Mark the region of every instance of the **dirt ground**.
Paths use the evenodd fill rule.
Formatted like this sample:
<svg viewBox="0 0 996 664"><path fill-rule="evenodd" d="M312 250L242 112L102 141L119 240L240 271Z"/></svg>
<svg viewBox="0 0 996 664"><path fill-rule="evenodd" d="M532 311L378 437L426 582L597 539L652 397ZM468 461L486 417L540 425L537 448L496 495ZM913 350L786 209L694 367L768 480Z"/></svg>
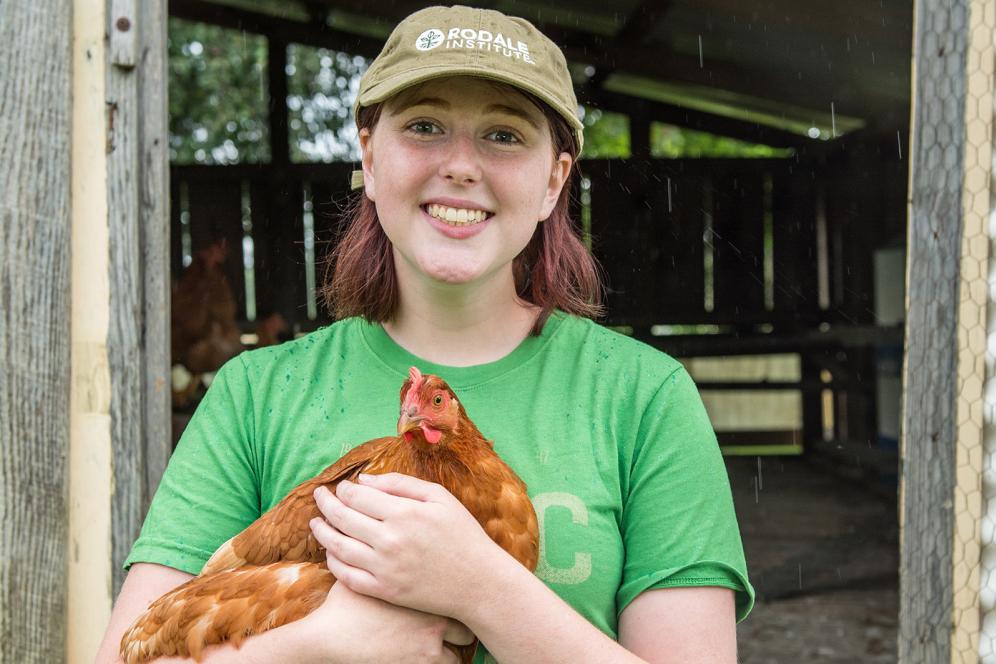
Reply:
<svg viewBox="0 0 996 664"><path fill-rule="evenodd" d="M726 458L751 579L757 593L757 602L751 615L738 626L739 661L744 664L779 664L792 662L867 663L896 662L896 639L898 603L898 525L894 485L887 480L848 480L831 471L827 465L794 457L733 457Z"/></svg>

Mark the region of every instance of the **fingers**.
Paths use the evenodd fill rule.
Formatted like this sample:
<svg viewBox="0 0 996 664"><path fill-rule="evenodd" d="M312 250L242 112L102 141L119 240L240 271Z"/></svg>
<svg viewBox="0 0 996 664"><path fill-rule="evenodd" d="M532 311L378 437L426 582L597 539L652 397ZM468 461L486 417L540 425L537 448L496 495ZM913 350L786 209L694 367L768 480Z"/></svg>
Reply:
<svg viewBox="0 0 996 664"><path fill-rule="evenodd" d="M326 549L327 557L334 557L338 563L362 570L368 570L373 562L374 550L366 544L344 534L321 518L314 518L309 524L316 540ZM337 578L341 578L330 563L329 568Z"/></svg>
<svg viewBox="0 0 996 664"><path fill-rule="evenodd" d="M342 584L354 592L370 596L377 596L380 586L374 576L366 570L349 564L341 560L333 553L327 551L326 560L327 567L336 579L338 584ZM321 520L315 519L313 523Z"/></svg>
<svg viewBox="0 0 996 664"><path fill-rule="evenodd" d="M475 635L464 625L460 622L452 619L448 619L446 628L443 635L443 641L451 643L459 646L468 645L474 641Z"/></svg>
<svg viewBox="0 0 996 664"><path fill-rule="evenodd" d="M413 505L413 501L407 498L396 496L370 485L349 482L344 480L337 485L335 494L337 498L354 510L373 520L383 521L389 518L400 516L402 512Z"/></svg>
<svg viewBox="0 0 996 664"><path fill-rule="evenodd" d="M344 497L352 493L349 489L357 485L350 484L346 487L341 486L344 482L339 485L336 493L331 492L328 488L323 486L318 488L314 491L314 496L319 509L329 523L339 531L351 537L366 543L371 543L376 534L379 523L376 518L372 518L361 509L357 509L352 503L348 504L343 501Z"/></svg>
<svg viewBox="0 0 996 664"><path fill-rule="evenodd" d="M397 496L425 502L430 501L438 501L443 497L440 492L447 493L440 485L400 473L391 473L373 475L360 474L358 478L360 485L364 485L378 489L383 492Z"/></svg>

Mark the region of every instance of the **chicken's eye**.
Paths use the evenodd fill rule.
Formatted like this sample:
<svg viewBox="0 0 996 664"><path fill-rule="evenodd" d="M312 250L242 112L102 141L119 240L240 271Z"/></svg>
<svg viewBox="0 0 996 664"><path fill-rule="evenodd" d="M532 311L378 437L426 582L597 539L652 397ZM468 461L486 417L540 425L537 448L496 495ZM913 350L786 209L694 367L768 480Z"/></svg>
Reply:
<svg viewBox="0 0 996 664"><path fill-rule="evenodd" d="M439 406L443 403L443 398L441 394L436 394L433 399L433 403L435 406Z"/></svg>

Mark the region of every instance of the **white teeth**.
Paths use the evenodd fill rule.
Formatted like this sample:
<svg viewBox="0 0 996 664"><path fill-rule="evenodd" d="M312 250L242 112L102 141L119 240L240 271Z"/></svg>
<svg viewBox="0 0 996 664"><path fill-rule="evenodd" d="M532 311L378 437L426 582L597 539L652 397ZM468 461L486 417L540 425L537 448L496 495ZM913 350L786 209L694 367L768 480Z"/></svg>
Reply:
<svg viewBox="0 0 996 664"><path fill-rule="evenodd" d="M431 216L445 222L450 225L457 226L468 225L482 221L486 219L488 215L484 210L454 208L437 204L427 204L426 209L427 213Z"/></svg>

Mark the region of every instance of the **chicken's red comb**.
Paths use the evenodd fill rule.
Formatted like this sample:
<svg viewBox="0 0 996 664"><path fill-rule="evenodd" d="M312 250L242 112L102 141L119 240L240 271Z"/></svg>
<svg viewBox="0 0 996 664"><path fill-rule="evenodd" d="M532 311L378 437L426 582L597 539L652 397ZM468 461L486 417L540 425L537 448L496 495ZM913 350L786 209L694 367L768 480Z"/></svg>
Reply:
<svg viewBox="0 0 996 664"><path fill-rule="evenodd" d="M409 378L412 383L410 389L419 390L423 381L424 377L417 367L411 365L409 372Z"/></svg>

